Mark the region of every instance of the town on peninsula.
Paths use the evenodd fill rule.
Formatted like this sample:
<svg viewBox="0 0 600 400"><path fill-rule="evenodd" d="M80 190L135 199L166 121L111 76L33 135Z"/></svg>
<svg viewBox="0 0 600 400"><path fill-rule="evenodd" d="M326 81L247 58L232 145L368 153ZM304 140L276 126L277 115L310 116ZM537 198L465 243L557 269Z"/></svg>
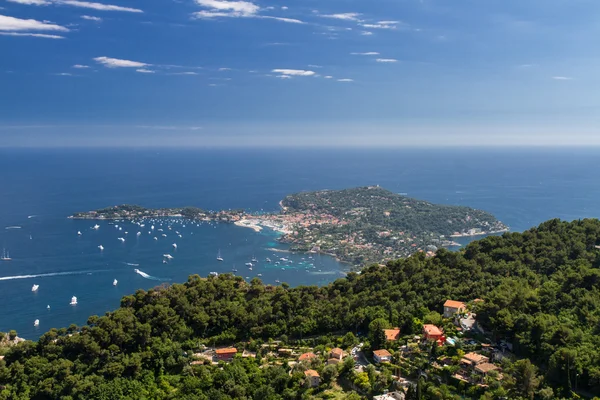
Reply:
<svg viewBox="0 0 600 400"><path fill-rule="evenodd" d="M208 211L194 207L150 209L135 205L120 205L92 211L75 213L69 218L78 219L109 220L136 220L168 217L231 223L259 231L267 227L281 234L279 241L289 244L292 251L320 253L330 255L341 261L357 267L407 257L417 252L424 252L432 256L440 247L448 247L458 245L452 239L457 237L474 236L506 232L509 228L488 212L461 206L438 205L391 192L378 186L371 186L341 190L325 190L288 195L280 203L281 211L269 213L254 213L243 210Z"/></svg>

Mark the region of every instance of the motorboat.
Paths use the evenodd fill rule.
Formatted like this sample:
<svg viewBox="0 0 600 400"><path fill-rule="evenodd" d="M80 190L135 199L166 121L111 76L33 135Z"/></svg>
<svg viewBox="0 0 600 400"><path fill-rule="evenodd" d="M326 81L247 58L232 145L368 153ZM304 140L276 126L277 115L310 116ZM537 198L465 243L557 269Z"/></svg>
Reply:
<svg viewBox="0 0 600 400"><path fill-rule="evenodd" d="M39 285L35 284L32 287L32 292L37 292L39 288Z"/></svg>
<svg viewBox="0 0 600 400"><path fill-rule="evenodd" d="M73 296L71 300L70 305L76 305L78 304L77 297L75 296Z"/></svg>

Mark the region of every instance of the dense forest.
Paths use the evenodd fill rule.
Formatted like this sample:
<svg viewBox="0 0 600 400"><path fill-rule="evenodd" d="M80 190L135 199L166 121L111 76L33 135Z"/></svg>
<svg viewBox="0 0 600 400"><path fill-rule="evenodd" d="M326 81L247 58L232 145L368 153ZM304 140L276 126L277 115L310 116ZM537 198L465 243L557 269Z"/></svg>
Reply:
<svg viewBox="0 0 600 400"><path fill-rule="evenodd" d="M502 340L511 344L516 358L503 366L503 380L478 391L465 391L452 381L423 374L416 376L417 386L408 388L408 399L458 399L466 397L492 399L538 399L591 397L600 393L600 220L566 222L552 220L523 233L508 233L475 241L458 253L440 249L434 258L421 253L380 266L372 266L323 287L264 286L257 278L249 283L231 275L203 278L192 275L186 283L163 286L124 297L119 309L104 316L91 316L86 326L54 329L43 335L38 342L24 342L2 350L5 356L0 362L0 399L242 399L367 398L392 386L387 373L353 372L350 360L336 367L313 365L320 372L325 386L336 376L345 393L335 397L318 388L307 388L302 382L304 375L286 364L266 363L260 356L261 344L276 341L314 346L317 353L331 346L353 347L355 334L365 343L379 341L377 334L385 325L398 327L408 338L420 333L424 322L439 317L446 299L483 300L472 304L490 343ZM189 356L203 346L233 345L258 352L257 358L237 358L230 364L192 363ZM438 350L434 346L419 371L435 360Z"/></svg>

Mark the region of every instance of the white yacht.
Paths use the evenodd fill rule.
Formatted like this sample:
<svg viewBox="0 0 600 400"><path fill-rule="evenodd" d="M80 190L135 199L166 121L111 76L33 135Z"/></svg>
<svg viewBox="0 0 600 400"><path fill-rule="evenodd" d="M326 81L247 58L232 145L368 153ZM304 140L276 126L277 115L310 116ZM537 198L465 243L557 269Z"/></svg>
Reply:
<svg viewBox="0 0 600 400"><path fill-rule="evenodd" d="M0 260L5 261L9 261L11 260L9 252L4 249L3 250L2 257L0 257Z"/></svg>
<svg viewBox="0 0 600 400"><path fill-rule="evenodd" d="M50 305L47 305L47 309L49 310L51 308Z"/></svg>
<svg viewBox="0 0 600 400"><path fill-rule="evenodd" d="M218 273L216 272L210 272L209 274L210 276L214 276L217 277L218 275Z"/></svg>
<svg viewBox="0 0 600 400"><path fill-rule="evenodd" d="M78 304L77 297L75 296L73 296L71 300L70 305L76 305Z"/></svg>
<svg viewBox="0 0 600 400"><path fill-rule="evenodd" d="M252 266L253 268L253 264L251 262L247 262L246 264L245 262L245 265L251 268Z"/></svg>
<svg viewBox="0 0 600 400"><path fill-rule="evenodd" d="M93 228L94 230L98 230L100 227L100 226L96 224Z"/></svg>
<svg viewBox="0 0 600 400"><path fill-rule="evenodd" d="M37 292L39 288L39 285L35 284L32 287L32 292Z"/></svg>
<svg viewBox="0 0 600 400"><path fill-rule="evenodd" d="M225 260L222 258L220 250L219 251L217 257L217 261L221 261L221 262Z"/></svg>
<svg viewBox="0 0 600 400"><path fill-rule="evenodd" d="M139 236L141 236L142 233L138 231L136 235Z"/></svg>
<svg viewBox="0 0 600 400"><path fill-rule="evenodd" d="M77 234L79 236L83 235L82 234L81 231L78 231Z"/></svg>
<svg viewBox="0 0 600 400"><path fill-rule="evenodd" d="M34 326L37 327L39 326L39 319L36 319L34 322Z"/></svg>
<svg viewBox="0 0 600 400"><path fill-rule="evenodd" d="M125 242L125 239L121 237L120 237L117 239L123 243Z"/></svg>
<svg viewBox="0 0 600 400"><path fill-rule="evenodd" d="M174 258L174 257L169 254L165 254L162 256L166 259L170 260Z"/></svg>
<svg viewBox="0 0 600 400"><path fill-rule="evenodd" d="M176 243L172 243L174 244L172 245L174 249L178 249L176 248L178 247Z"/></svg>
<svg viewBox="0 0 600 400"><path fill-rule="evenodd" d="M114 279L113 282L113 286L117 286L118 282L117 279Z"/></svg>
<svg viewBox="0 0 600 400"><path fill-rule="evenodd" d="M159 239L156 237L152 238L156 241Z"/></svg>
<svg viewBox="0 0 600 400"><path fill-rule="evenodd" d="M101 252L102 250L103 252L104 248L101 244L100 246L99 244L98 249L100 249Z"/></svg>
<svg viewBox="0 0 600 400"><path fill-rule="evenodd" d="M254 255L251 260L251 262L256 263L258 263L258 261Z"/></svg>

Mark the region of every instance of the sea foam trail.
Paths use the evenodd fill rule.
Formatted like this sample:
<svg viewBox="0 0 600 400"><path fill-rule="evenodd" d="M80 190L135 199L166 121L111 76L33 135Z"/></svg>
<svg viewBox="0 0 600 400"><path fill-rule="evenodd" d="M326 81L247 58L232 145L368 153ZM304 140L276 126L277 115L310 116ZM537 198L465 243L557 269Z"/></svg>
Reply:
<svg viewBox="0 0 600 400"><path fill-rule="evenodd" d="M135 267L139 266L139 264L131 263L125 263L126 265L131 266L137 266Z"/></svg>
<svg viewBox="0 0 600 400"><path fill-rule="evenodd" d="M133 270L138 274L144 278L157 281L167 281L171 279L164 279L152 276L138 269Z"/></svg>
<svg viewBox="0 0 600 400"><path fill-rule="evenodd" d="M0 277L0 281L20 279L27 279L45 277L62 276L71 275L75 275L90 274L96 272L105 272L108 270L95 270L93 271L86 271L62 272L54 273L40 274L28 275L14 276Z"/></svg>

